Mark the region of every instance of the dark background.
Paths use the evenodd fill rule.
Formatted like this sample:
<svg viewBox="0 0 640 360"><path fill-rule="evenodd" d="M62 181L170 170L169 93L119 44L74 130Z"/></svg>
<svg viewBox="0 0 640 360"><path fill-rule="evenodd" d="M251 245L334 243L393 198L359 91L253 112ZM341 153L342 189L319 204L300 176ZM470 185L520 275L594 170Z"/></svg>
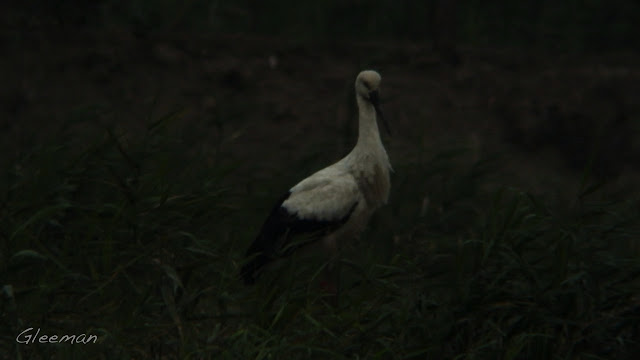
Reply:
<svg viewBox="0 0 640 360"><path fill-rule="evenodd" d="M638 213L640 98L640 5L635 1L323 1L106 1L6 1L1 12L0 53L0 165L3 169L0 232L1 337L0 358L216 358L434 358L539 359L634 358L640 335ZM252 289L243 288L236 277L246 249L275 200L298 180L344 156L355 143L357 127L353 83L358 72L369 67L382 73L382 105L395 135L383 136L394 170L390 203L378 212L360 241L347 246L343 290L338 306L305 282L315 273L292 260ZM16 344L15 336L29 326L50 334L98 333L100 345Z"/></svg>

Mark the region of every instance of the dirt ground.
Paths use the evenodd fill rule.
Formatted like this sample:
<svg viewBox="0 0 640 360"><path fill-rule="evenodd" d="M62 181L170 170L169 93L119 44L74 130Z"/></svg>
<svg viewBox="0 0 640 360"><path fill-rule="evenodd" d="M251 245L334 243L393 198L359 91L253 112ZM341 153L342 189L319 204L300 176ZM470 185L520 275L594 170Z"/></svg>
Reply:
<svg viewBox="0 0 640 360"><path fill-rule="evenodd" d="M182 120L202 131L210 131L210 143L198 146L218 148L241 165L235 179L249 187L254 169L259 168L262 176L279 176L289 164L309 164L309 170L338 159L354 144L356 133L353 82L358 71L369 67L378 70L383 75L382 92L383 109L393 128L393 137L384 136L393 163L412 162L443 149L465 146L472 149L472 157L480 158L486 154L500 153L505 182L541 193L575 187L595 143L599 149L594 159L594 174L634 190L639 171L640 55L629 53L611 53L585 56L544 53L533 49L487 49L459 47L462 63L454 67L443 62L427 43L378 42L358 43L336 42L331 44L305 43L252 36L211 36L173 33L160 36L139 35L121 28L91 33L72 30L32 30L6 39L0 62L3 69L0 110L1 150L16 155L72 119L86 117L102 124L116 123L124 129L136 129L169 112L182 109Z"/></svg>

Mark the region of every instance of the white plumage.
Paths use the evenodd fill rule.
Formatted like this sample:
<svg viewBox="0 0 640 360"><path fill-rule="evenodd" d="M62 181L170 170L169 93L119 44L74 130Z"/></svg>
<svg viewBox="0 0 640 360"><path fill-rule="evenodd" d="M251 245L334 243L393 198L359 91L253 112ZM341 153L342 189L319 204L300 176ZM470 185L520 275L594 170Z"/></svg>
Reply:
<svg viewBox="0 0 640 360"><path fill-rule="evenodd" d="M313 174L290 189L277 203L263 225L259 234L247 251L246 255L251 260L240 270L246 284L253 283L258 272L268 263L312 242L322 241L325 247L334 253L338 242L358 236L375 210L387 202L390 188L389 172L391 168L388 156L380 138L376 118L380 118L388 129L379 107L378 90L382 78L376 71L366 70L357 75L355 84L356 96L359 112L359 134L357 144L348 155L336 163Z"/></svg>

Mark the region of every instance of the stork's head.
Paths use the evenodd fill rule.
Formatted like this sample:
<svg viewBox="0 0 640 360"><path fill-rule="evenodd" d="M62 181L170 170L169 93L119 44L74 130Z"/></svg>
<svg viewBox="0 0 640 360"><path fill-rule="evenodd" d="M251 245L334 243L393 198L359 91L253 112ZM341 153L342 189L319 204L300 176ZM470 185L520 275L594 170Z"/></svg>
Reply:
<svg viewBox="0 0 640 360"><path fill-rule="evenodd" d="M366 100L369 100L371 92L377 93L378 91L381 80L381 76L375 71L371 70L366 70L361 72L360 72L356 79L355 88L358 95L362 97Z"/></svg>
<svg viewBox="0 0 640 360"><path fill-rule="evenodd" d="M381 80L381 76L376 71L370 70L366 70L361 72L360 72L356 79L355 86L357 97L372 104L376 112L378 118L381 119L388 133L391 134L389 126L382 114L379 101L379 88Z"/></svg>

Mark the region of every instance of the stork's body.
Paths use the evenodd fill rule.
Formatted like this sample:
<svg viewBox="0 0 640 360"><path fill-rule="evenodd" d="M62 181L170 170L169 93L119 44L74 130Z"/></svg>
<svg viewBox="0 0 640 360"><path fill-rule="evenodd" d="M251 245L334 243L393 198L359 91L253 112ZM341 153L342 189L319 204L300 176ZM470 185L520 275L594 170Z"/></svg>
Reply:
<svg viewBox="0 0 640 360"><path fill-rule="evenodd" d="M356 79L356 96L359 112L359 134L357 144L349 154L336 163L313 174L290 189L278 202L266 220L259 234L245 254L252 259L242 269L242 275L246 284L253 283L257 274L262 267L272 261L311 243L320 241L329 252L335 252L338 242L358 237L374 211L387 202L390 188L389 172L391 168L390 162L380 137L375 115L382 116L378 106L378 89L381 78L379 74L373 71L362 71Z"/></svg>

